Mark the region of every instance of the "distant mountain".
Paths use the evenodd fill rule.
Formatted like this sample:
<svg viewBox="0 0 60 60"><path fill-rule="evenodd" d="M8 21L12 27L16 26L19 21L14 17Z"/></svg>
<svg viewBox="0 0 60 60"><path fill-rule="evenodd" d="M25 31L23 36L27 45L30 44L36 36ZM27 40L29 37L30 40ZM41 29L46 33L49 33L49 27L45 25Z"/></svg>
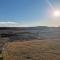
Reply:
<svg viewBox="0 0 60 60"><path fill-rule="evenodd" d="M45 29L49 27L47 26L39 26L35 27L0 27L0 30L22 30L25 29L23 30L27 29L29 30L30 29Z"/></svg>

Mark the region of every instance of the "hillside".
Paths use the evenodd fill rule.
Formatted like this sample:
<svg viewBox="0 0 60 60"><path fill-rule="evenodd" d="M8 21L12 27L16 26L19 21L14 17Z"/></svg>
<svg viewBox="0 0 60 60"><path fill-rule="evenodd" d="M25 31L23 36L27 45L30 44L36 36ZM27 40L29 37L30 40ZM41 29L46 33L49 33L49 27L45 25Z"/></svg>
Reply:
<svg viewBox="0 0 60 60"><path fill-rule="evenodd" d="M46 27L46 26L38 26L38 27L0 27L0 55L1 56L0 59L3 59L3 57L1 57L5 55L4 53L2 53L2 51L4 52L5 50L4 51L5 47L8 47L10 49L10 47L9 47L10 45L9 44L12 44L12 46L14 46L14 48L11 47L12 48L12 51L15 51L16 50L17 51L12 54L9 49L9 51L10 53L9 54L11 53L11 54L14 56L14 54L16 54L19 55L19 57L22 57L18 54L21 53L22 56L24 58L28 60L34 59L33 60L37 60L37 59L40 60L41 57L41 60L44 60L45 59L45 60L60 60L59 56L60 56L60 49L59 48L60 48L60 27ZM26 49L28 49L28 52L25 54L25 53L27 50L26 51L24 50L25 48L24 47L26 47ZM23 47L21 51L19 51L20 48L17 47L17 46L19 46L19 47ZM8 46L4 45L6 44L9 43ZM17 58L13 57L13 59L17 59ZM8 60L11 58L9 57ZM28 46L26 46L26 43ZM16 47L17 49L15 49L15 47ZM29 48L32 48L29 50ZM4 57L5 59L6 57ZM19 60L20 58L18 58ZM4 54L4 55L1 54ZM7 55L10 56L10 55ZM17 44L15 45L15 44ZM16 45L18 45L16 46ZM28 48L28 47L30 47ZM7 52L8 53L8 51ZM21 52L22 51L22 53ZM34 51L36 51L34 52ZM31 52L33 52L31 53ZM32 53L34 53L32 54ZM24 44L25 44L25 45ZM14 45L15 45L15 46ZM5 47L4 46L5 46ZM4 48L3 47L4 47ZM18 52L17 52L18 51ZM24 52L25 51L25 52ZM42 53L41 53L42 52ZM31 54L30 53L31 53ZM25 54L25 55L24 54ZM18 56L17 56L18 57ZM54 58L55 57L55 58ZM7 59L6 60L7 60Z"/></svg>
<svg viewBox="0 0 60 60"><path fill-rule="evenodd" d="M0 48L1 46L0 50L2 48L5 43L10 42L19 41L17 40L22 41L33 40L37 40L35 39L39 40L43 40L50 39L54 40L55 39L60 39L60 27L51 27L43 26L39 26L37 27L0 27Z"/></svg>

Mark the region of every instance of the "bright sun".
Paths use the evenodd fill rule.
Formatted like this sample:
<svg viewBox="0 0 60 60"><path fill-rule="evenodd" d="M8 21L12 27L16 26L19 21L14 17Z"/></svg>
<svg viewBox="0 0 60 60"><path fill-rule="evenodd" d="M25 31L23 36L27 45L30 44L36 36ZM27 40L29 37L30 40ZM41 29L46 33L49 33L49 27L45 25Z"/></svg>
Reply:
<svg viewBox="0 0 60 60"><path fill-rule="evenodd" d="M53 14L55 15L53 16L59 17L60 15L60 11L56 10L56 12L55 10Z"/></svg>

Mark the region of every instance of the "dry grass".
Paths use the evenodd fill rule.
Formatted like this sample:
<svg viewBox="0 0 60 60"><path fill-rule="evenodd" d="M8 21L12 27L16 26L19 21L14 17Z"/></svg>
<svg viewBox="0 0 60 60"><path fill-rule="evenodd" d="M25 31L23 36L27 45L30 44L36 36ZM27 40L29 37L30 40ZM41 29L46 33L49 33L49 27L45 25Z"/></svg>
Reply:
<svg viewBox="0 0 60 60"><path fill-rule="evenodd" d="M4 60L60 60L60 41L58 40L53 40L55 41L49 40L35 40L33 41L18 42L15 42L9 43L4 46L3 54Z"/></svg>

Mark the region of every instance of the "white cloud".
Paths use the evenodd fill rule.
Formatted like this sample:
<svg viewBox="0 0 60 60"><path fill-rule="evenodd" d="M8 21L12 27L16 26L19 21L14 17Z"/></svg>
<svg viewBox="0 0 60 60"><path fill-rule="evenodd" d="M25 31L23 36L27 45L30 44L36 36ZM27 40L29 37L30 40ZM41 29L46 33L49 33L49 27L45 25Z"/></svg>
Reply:
<svg viewBox="0 0 60 60"><path fill-rule="evenodd" d="M27 27L27 25L20 25L20 23L14 22L0 22L0 27Z"/></svg>
<svg viewBox="0 0 60 60"><path fill-rule="evenodd" d="M0 24L16 24L16 22L0 22Z"/></svg>

